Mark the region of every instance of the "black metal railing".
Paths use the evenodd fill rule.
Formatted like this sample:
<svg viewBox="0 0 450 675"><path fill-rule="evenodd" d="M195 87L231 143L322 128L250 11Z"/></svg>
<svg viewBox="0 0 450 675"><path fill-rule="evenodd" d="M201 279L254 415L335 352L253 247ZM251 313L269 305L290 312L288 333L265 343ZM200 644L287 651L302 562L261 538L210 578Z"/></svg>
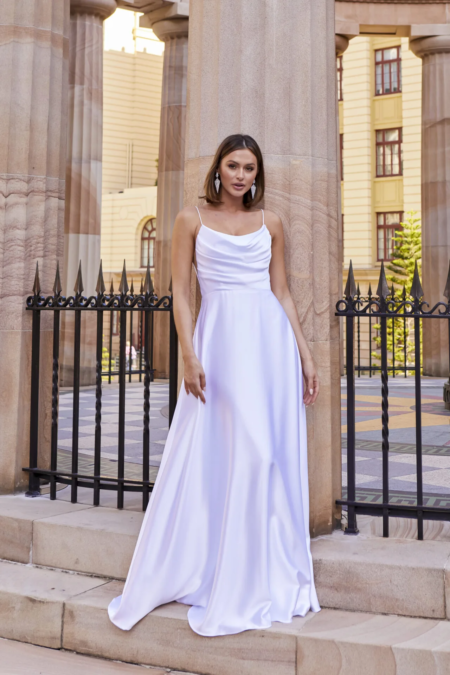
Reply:
<svg viewBox="0 0 450 675"><path fill-rule="evenodd" d="M355 299L359 307L367 304L367 312L363 317L359 314L355 315L356 324L354 328L355 356L354 371L358 378L366 374L370 377L381 372L382 368L381 364L377 365L376 360L381 361L380 356L376 351L372 351L374 342L381 343L380 326L377 320L379 317L372 302L374 298L370 282L367 295L362 295L358 284L356 290ZM415 369L414 363L408 350L408 344L410 340L410 328L411 316L404 315L400 317L395 314L387 317L386 330L390 327L391 335L391 345L388 345L388 362L387 369L392 378L401 375L406 378L409 374L413 374ZM392 285L390 290L391 296L391 301L400 301ZM362 319L367 319L367 333L363 334L361 323ZM405 286L403 288L401 302L406 302L407 298ZM365 347L369 354L364 358L362 352ZM346 369L346 360L343 367ZM396 348L397 343L401 346Z"/></svg>
<svg viewBox="0 0 450 675"><path fill-rule="evenodd" d="M124 492L142 492L145 511L154 483L150 479L150 384L154 379L153 356L153 328L155 312L167 312L170 319L169 427L174 414L177 398L178 340L173 314L173 295L158 298L154 291L149 267L139 293L135 294L133 286L128 286L125 262L118 293L114 292L112 282L109 293L106 292L101 263L95 295L85 298L80 264L73 296L63 297L58 265L52 295L46 296L41 294L38 265L36 271L32 295L27 299L27 310L32 311L31 400L30 424L30 455L29 466L22 469L29 473L29 489L26 494L31 497L40 495L40 481L46 478L50 484L50 499L56 499L57 482L71 486L71 502L77 503L79 487L93 488L93 505L99 505L101 490L117 490L117 508L124 508ZM79 438L81 331L83 322L92 320L96 314L95 396L95 426L94 475L79 473ZM60 342L61 312L72 312L74 316L72 443L70 472L58 469L58 416L60 381ZM51 419L50 469L39 468L39 420L41 312L53 312L52 414ZM126 379L131 380L133 374L143 377L142 480L125 478L125 419ZM101 475L102 425L102 394L105 378L109 383L115 374L119 378L117 478ZM133 316L139 321L140 357L139 369L128 368L126 348L128 315L130 328L130 347L132 343ZM119 367L116 372L111 366L112 336L112 312L118 312L119 336ZM108 368L103 369L103 332L105 311L109 315L110 325Z"/></svg>
<svg viewBox="0 0 450 675"><path fill-rule="evenodd" d="M381 268L377 296L362 297L356 287L351 261L343 299L336 304L336 316L345 317L346 331L347 428L347 498L337 500L337 504L344 506L348 509L348 522L345 533L358 534L356 514L383 516L383 536L389 537L389 516L416 518L418 522L418 539L423 539L423 520L450 520L450 508L424 504L422 462L421 366L421 321L426 320L448 320L450 357L450 265L447 281L443 295L447 298L447 303L439 302L430 309L428 303L422 299L424 295L416 262L414 276L408 300L404 291L401 301L393 290L388 288L383 262ZM387 332L388 322L397 319L413 321L414 351L413 364L404 367L414 372L415 398L415 436L417 489L413 504L390 504L389 481L389 398L388 384L389 372L398 370L398 365L388 366L388 345ZM361 319L377 319L380 329L381 387L382 451L382 503L365 503L356 499L356 437L355 424L356 420L355 399L355 319L358 327Z"/></svg>

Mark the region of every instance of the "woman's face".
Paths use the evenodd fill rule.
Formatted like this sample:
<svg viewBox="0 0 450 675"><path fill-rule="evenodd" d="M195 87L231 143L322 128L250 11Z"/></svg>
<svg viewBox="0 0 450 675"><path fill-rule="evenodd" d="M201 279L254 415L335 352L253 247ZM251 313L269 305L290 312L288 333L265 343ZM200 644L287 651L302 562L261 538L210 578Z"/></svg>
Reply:
<svg viewBox="0 0 450 675"><path fill-rule="evenodd" d="M258 170L256 156L247 148L243 148L232 152L222 158L218 171L220 176L222 188L234 197L243 196L250 188L256 176Z"/></svg>

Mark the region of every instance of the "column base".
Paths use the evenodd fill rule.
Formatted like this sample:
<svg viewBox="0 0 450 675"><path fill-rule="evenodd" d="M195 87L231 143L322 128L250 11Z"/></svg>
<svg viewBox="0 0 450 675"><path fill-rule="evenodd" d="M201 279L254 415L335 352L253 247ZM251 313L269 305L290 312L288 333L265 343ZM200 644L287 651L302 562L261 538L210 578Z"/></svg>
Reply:
<svg viewBox="0 0 450 675"><path fill-rule="evenodd" d="M445 405L445 409L450 410L450 379L449 377L449 382L445 383L443 393L443 398Z"/></svg>

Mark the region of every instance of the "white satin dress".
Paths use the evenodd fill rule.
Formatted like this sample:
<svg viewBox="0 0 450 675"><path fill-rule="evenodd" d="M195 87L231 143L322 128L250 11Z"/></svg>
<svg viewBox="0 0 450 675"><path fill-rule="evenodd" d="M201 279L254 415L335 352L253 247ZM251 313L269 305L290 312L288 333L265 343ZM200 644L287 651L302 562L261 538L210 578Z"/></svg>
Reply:
<svg viewBox="0 0 450 675"><path fill-rule="evenodd" d="M154 488L146 511L122 595L112 600L108 609L110 620L118 627L127 631L155 607L173 601L190 605L187 618L193 631L204 636L215 636L271 627L273 620L289 624L294 616L320 610L314 583L310 545L306 422L301 361L292 325L270 286L271 235L264 222L259 230L242 236L222 233L201 224L196 241L197 273L203 299L193 337L194 350L204 369L206 379L205 404L182 386Z"/></svg>

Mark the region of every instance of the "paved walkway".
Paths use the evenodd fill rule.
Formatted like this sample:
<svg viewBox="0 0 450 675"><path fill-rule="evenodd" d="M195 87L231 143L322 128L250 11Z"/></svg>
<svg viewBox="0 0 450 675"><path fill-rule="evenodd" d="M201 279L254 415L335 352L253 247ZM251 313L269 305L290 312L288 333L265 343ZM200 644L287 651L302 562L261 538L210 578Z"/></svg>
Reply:
<svg viewBox="0 0 450 675"><path fill-rule="evenodd" d="M423 488L427 504L450 506L450 411L445 410L443 399L444 378L431 378L423 377L421 383L423 463ZM391 499L394 503L409 503L416 490L416 455L415 399L414 378L389 379L389 437L390 445L389 468ZM357 499L369 502L381 502L382 466L381 382L379 377L375 378L362 377L356 380L356 471ZM347 433L346 420L346 382L343 378L342 386L343 487L347 485L346 444Z"/></svg>
<svg viewBox="0 0 450 675"><path fill-rule="evenodd" d="M445 410L442 398L444 378L422 378L422 425L424 492L427 502L450 507L450 412ZM389 379L389 406L390 452L389 467L391 498L394 503L410 503L416 490L415 427L415 409L414 378ZM381 378L356 378L356 393L357 499L369 502L380 502L382 467L381 444ZM142 479L143 384L139 383L126 383L126 412L125 477L135 479ZM168 431L168 403L169 387L166 381L151 383L150 448L151 481L156 477ZM117 476L118 396L118 384L104 385L102 416L102 475ZM80 394L80 428L79 445L80 473L93 474L95 414L95 389L84 389ZM72 392L63 392L60 399L58 468L71 470L72 423ZM346 446L346 380L342 378L342 398L343 487L345 493L347 481Z"/></svg>
<svg viewBox="0 0 450 675"><path fill-rule="evenodd" d="M125 462L125 478L142 480L143 405L143 395L144 389L142 383L127 383L126 390ZM102 476L117 476L119 391L118 384L104 384L102 399L102 459L101 466ZM166 381L150 383L150 479L155 480L168 432L168 414L169 386ZM95 389L86 388L80 392L79 463L80 473L93 474L94 470L95 424ZM60 397L58 447L58 468L71 470L73 395L71 391L62 393Z"/></svg>

